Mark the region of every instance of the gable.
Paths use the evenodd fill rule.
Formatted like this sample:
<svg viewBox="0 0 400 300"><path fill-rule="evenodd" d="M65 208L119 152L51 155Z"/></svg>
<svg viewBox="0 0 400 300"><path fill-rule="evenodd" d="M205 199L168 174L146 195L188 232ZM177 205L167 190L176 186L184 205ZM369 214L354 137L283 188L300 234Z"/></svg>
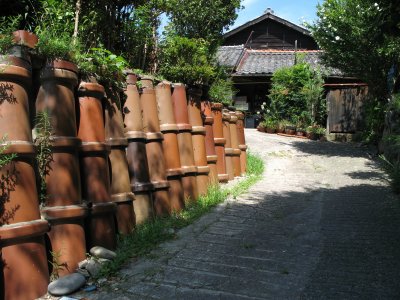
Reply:
<svg viewBox="0 0 400 300"><path fill-rule="evenodd" d="M232 31L225 34L223 44L224 46L233 45L243 45L251 37L246 46L246 48L257 49L277 49L282 50L295 48L295 42L297 39L297 49L314 50L320 49L307 30L270 14L267 15L257 20L245 24Z"/></svg>

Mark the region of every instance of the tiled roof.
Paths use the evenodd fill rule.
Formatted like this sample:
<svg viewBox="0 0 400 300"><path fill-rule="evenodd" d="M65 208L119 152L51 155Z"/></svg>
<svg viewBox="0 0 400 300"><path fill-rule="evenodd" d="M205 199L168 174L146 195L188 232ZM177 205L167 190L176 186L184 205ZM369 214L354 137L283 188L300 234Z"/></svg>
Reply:
<svg viewBox="0 0 400 300"><path fill-rule="evenodd" d="M241 50L236 46L223 46L219 48L217 56L218 62L223 65L234 67L237 62L239 56L243 53L240 62L236 68L235 76L260 75L272 75L277 70L284 67L288 67L294 65L296 52L294 50L259 50L245 49L243 52L243 45ZM305 61L315 68L320 68L328 71L329 76L342 76L342 74L339 70L331 69L328 70L321 62L321 57L322 51L318 50L300 50L296 53L299 55L303 55Z"/></svg>
<svg viewBox="0 0 400 300"><path fill-rule="evenodd" d="M241 45L239 46L225 46L219 47L219 48L216 55L217 55L217 60L219 64L224 66L233 67L235 66L245 46Z"/></svg>

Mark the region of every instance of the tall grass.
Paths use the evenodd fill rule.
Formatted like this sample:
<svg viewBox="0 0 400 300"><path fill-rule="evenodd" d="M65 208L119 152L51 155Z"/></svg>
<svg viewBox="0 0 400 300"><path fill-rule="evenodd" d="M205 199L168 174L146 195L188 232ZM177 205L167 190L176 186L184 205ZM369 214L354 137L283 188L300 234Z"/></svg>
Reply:
<svg viewBox="0 0 400 300"><path fill-rule="evenodd" d="M104 265L97 277L106 277L115 274L130 258L143 256L149 253L161 243L175 237L175 230L180 229L189 225L220 203L227 199L228 196L236 197L244 193L261 178L264 168L263 161L256 155L248 152L247 159L247 172L246 177L233 187L229 188L222 188L217 185L210 186L206 195L199 198L198 201L187 204L185 209L180 212L167 217L162 218L158 217L143 224L137 226L132 234L123 237L119 237L116 259Z"/></svg>

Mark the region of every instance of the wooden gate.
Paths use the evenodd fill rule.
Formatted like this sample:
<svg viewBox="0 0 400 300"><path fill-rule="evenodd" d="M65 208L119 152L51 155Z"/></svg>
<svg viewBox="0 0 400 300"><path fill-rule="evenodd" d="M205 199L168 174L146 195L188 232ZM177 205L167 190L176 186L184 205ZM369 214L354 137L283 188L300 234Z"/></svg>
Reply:
<svg viewBox="0 0 400 300"><path fill-rule="evenodd" d="M363 102L366 97L368 92L368 88L366 84L326 84L327 94L328 122L328 129L329 133L353 133L361 129L360 128L362 119L362 108Z"/></svg>

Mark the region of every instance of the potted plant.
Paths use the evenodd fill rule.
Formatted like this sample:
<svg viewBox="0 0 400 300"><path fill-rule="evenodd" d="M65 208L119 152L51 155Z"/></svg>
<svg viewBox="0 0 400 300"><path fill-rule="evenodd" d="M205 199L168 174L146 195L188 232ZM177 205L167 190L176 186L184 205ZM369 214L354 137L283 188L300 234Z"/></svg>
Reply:
<svg viewBox="0 0 400 300"><path fill-rule="evenodd" d="M257 131L264 132L265 132L265 126L264 122L260 122L258 126L257 127Z"/></svg>
<svg viewBox="0 0 400 300"><path fill-rule="evenodd" d="M307 133L307 137L312 140L318 140L321 136L325 135L326 129L318 125L314 124L314 125L307 127L306 131Z"/></svg>
<svg viewBox="0 0 400 300"><path fill-rule="evenodd" d="M296 131L296 127L293 123L289 122L287 124L286 122L285 129L285 133L289 135L295 135Z"/></svg>
<svg viewBox="0 0 400 300"><path fill-rule="evenodd" d="M267 118L262 122L265 128L265 132L272 134L276 132L278 125L278 123L276 119L271 118Z"/></svg>

